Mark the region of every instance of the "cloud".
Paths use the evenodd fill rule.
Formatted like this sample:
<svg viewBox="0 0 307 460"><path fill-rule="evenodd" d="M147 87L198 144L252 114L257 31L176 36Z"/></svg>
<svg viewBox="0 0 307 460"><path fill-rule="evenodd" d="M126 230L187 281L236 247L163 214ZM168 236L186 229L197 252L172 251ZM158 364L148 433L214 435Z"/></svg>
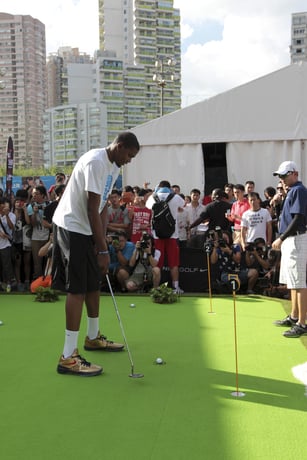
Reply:
<svg viewBox="0 0 307 460"><path fill-rule="evenodd" d="M56 52L60 46L65 46L78 47L81 52L86 52L92 55L99 46L98 0L56 0L47 2L34 0L11 0L5 4L5 8L1 5L0 10L7 13L13 14L30 15L45 24L46 32L46 37L47 55L51 52Z"/></svg>
<svg viewBox="0 0 307 460"><path fill-rule="evenodd" d="M182 54L182 101L184 106L231 88L278 69L290 63L289 47L290 43L291 17L292 12L306 11L306 0L258 0L253 2L244 0L174 0L174 6L180 8L181 20ZM78 47L80 51L93 55L99 44L98 17L98 0L57 0L49 1L27 0L0 0L0 10L14 14L29 14L38 19L46 25L46 33L47 53L56 52L60 46Z"/></svg>
<svg viewBox="0 0 307 460"><path fill-rule="evenodd" d="M190 44L184 51L182 57L182 102L183 106L196 102L252 80L290 64L290 55L289 51L290 39L290 25L291 15L270 17L260 16L246 16L229 14L224 17L222 39Z"/></svg>

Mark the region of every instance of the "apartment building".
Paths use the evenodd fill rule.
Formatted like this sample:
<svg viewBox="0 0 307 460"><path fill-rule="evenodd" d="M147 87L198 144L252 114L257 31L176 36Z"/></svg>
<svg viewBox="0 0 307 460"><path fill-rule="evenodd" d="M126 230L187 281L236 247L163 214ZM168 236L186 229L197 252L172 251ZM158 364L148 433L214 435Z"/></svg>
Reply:
<svg viewBox="0 0 307 460"><path fill-rule="evenodd" d="M47 101L46 82L46 58L45 27L39 20L27 15L14 15L6 13L0 13L0 145L0 163L4 166L6 159L6 147L8 136L12 137L14 145L14 166L38 167L43 164L43 116Z"/></svg>
<svg viewBox="0 0 307 460"><path fill-rule="evenodd" d="M291 36L291 43L290 47L291 63L295 63L301 61L307 61L307 12L300 13L292 13Z"/></svg>

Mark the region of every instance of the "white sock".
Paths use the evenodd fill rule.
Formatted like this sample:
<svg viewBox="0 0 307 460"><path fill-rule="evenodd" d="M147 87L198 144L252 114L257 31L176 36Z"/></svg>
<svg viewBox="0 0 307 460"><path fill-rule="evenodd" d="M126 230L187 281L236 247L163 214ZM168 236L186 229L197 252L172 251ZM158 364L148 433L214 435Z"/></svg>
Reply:
<svg viewBox="0 0 307 460"><path fill-rule="evenodd" d="M178 281L174 281L173 284L173 286L176 290L179 286L179 282Z"/></svg>
<svg viewBox="0 0 307 460"><path fill-rule="evenodd" d="M65 330L65 340L63 354L64 358L67 358L73 355L74 350L78 348L77 347L78 337L79 331L75 331Z"/></svg>
<svg viewBox="0 0 307 460"><path fill-rule="evenodd" d="M98 336L99 328L99 319L98 317L92 318L93 317L89 317L87 318L88 322L88 331L87 335L91 340L94 339Z"/></svg>

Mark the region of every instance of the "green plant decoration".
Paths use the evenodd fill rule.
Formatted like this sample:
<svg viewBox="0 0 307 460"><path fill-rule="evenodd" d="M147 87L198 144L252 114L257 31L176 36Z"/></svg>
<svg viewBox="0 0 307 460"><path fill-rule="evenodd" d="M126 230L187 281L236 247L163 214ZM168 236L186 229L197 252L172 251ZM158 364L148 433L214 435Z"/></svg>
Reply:
<svg viewBox="0 0 307 460"><path fill-rule="evenodd" d="M54 302L58 300L59 298L57 292L49 287L38 287L35 292L36 298L35 296L35 301L40 302Z"/></svg>
<svg viewBox="0 0 307 460"><path fill-rule="evenodd" d="M170 304L178 301L178 294L174 293L172 288L168 287L168 283L167 282L160 285L160 286L156 288L152 288L150 292L150 295L153 300L153 302L163 304Z"/></svg>

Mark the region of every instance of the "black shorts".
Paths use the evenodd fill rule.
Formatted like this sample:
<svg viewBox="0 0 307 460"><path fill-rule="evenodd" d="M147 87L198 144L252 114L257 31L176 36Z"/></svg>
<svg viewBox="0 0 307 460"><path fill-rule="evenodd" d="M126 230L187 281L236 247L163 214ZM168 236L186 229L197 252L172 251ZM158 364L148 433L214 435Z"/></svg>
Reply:
<svg viewBox="0 0 307 460"><path fill-rule="evenodd" d="M54 226L53 253L52 286L54 289L75 294L84 294L95 291L100 290L101 272L97 262L97 257L95 253L93 240L91 235L85 235L68 231L60 227Z"/></svg>

